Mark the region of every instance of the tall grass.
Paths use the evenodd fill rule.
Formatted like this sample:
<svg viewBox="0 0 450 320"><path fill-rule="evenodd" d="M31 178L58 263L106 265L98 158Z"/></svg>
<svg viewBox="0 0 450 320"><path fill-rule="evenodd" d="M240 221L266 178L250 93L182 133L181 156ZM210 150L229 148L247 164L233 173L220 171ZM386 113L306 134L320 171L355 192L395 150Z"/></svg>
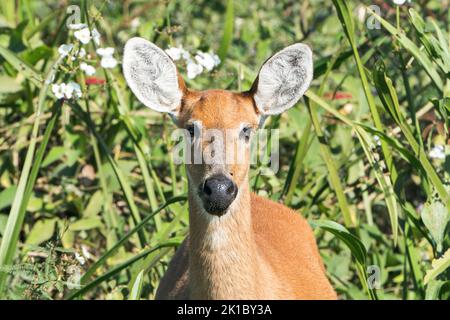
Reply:
<svg viewBox="0 0 450 320"><path fill-rule="evenodd" d="M80 44L66 24L71 18L62 2L15 1L0 5L0 20L3 26L0 38L0 296L9 299L137 299L152 298L174 252L187 234L188 219L186 198L187 180L183 167L175 165L169 154L174 144L170 139L172 125L169 119L142 107L126 87L120 67L102 68L96 48L115 47L114 57L120 61L123 45L131 36L142 36L164 48L181 45L194 54L197 50L217 52L221 60L219 68L192 79L186 78L186 64L177 63L189 87L196 89L219 88L242 91L250 88L260 66L273 52L293 42L306 42L314 49L315 79L304 100L280 117L269 119L267 126L280 129L280 171L271 175L261 175L258 166L252 166L250 181L255 192L286 204L305 216L314 228L319 247L332 283L342 299L448 299L450 295L450 239L449 136L450 84L449 8L436 1L428 1L423 9L414 4L398 7L386 1L379 14L365 5L338 0L282 1L154 1L146 2L80 2L80 22L99 30L102 36L101 43ZM77 99L57 99L52 90L52 84L71 81L79 83L83 95ZM86 76L80 68L81 61L96 66L95 76ZM57 49L64 43L75 44L68 57L61 57ZM75 57L82 46L89 55ZM31 272L17 272L23 266L33 267Z"/></svg>

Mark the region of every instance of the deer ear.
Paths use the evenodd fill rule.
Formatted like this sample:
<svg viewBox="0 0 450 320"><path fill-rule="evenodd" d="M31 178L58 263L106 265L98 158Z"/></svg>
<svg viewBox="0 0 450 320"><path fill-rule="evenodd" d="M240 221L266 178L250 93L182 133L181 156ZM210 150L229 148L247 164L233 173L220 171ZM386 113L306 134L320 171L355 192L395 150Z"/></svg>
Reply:
<svg viewBox="0 0 450 320"><path fill-rule="evenodd" d="M135 37L128 40L125 46L123 60L123 72L128 85L139 100L146 106L157 111L162 112L176 113L180 105L185 86L181 76L179 76L175 65L168 55L161 49L152 43L142 38Z"/></svg>
<svg viewBox="0 0 450 320"><path fill-rule="evenodd" d="M267 116L281 113L290 108L300 99L308 88L313 77L313 67L312 52L308 46L304 44L299 43L287 47L274 55L266 61L260 69L259 74L252 87L251 91L256 105L258 109L262 114Z"/></svg>

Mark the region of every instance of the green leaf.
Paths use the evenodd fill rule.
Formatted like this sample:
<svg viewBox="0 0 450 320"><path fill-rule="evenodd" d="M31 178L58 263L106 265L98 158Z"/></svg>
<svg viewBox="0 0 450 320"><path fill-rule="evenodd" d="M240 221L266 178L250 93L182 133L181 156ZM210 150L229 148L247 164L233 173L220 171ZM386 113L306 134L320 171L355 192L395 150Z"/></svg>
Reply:
<svg viewBox="0 0 450 320"><path fill-rule="evenodd" d="M223 29L224 31L221 42L220 47L218 51L218 55L221 61L222 64L225 59L229 48L231 44L233 36L234 24L234 0L228 0L227 3L226 11L225 16L225 24Z"/></svg>
<svg viewBox="0 0 450 320"><path fill-rule="evenodd" d="M329 174L329 179L338 199L338 203L343 215L345 225L348 227L353 227L357 225L356 218L354 212L349 205L337 170L336 165L331 153L330 147L327 142L319 121L316 108L316 103L319 104L316 99L317 96L310 91L307 96L315 103L309 103L309 100L305 100L307 103L311 120L318 139L321 155L326 164Z"/></svg>
<svg viewBox="0 0 450 320"><path fill-rule="evenodd" d="M53 55L53 50L50 48L44 45L28 50L27 50L22 53L22 57L24 61L25 61L31 65L36 65L39 60L44 59L50 59Z"/></svg>
<svg viewBox="0 0 450 320"><path fill-rule="evenodd" d="M17 79L8 76L2 75L0 75L0 94L12 94L20 92L22 89L21 85L15 80Z"/></svg>
<svg viewBox="0 0 450 320"><path fill-rule="evenodd" d="M432 263L432 268L427 271L424 278L424 283L427 284L432 280L434 279L442 273L448 268L450 267L450 249L448 249L443 256L442 256L438 259L433 260Z"/></svg>
<svg viewBox="0 0 450 320"><path fill-rule="evenodd" d="M141 270L136 277L136 278L131 289L129 300L139 300L141 293L144 277L144 270Z"/></svg>
<svg viewBox="0 0 450 320"><path fill-rule="evenodd" d="M102 223L101 218L96 216L97 217L90 217L81 219L71 224L70 225L69 230L72 231L77 231L88 230L100 227L102 226Z"/></svg>
<svg viewBox="0 0 450 320"><path fill-rule="evenodd" d="M394 89L391 79L386 74L384 66L385 65L380 62L376 67L373 73L377 91L379 93L380 99L385 108L400 128L402 133L405 137L419 160L424 170L428 174L424 177L430 179L443 202L450 204L450 196L447 192L440 178L437 174L435 169L430 163L420 144L416 140L411 129L402 115L398 99L395 88ZM390 162L386 159L388 170L390 167ZM393 178L394 184L396 179Z"/></svg>
<svg viewBox="0 0 450 320"><path fill-rule="evenodd" d="M18 101L20 101L20 94L22 90L23 90L21 86L16 80L16 79L8 76L0 75L0 104L5 104L5 105L9 104L13 105Z"/></svg>
<svg viewBox="0 0 450 320"><path fill-rule="evenodd" d="M432 21L432 25L438 36L439 40L435 38L431 32L431 28L427 26L422 18L412 7L409 11L410 15L410 19L413 25L417 31L419 36L419 39L425 48L428 55L431 60L442 69L442 72L446 74L450 71L450 56L449 51L448 44L442 32L438 26L435 21Z"/></svg>
<svg viewBox="0 0 450 320"><path fill-rule="evenodd" d="M84 283L90 278L99 267L105 264L108 258L118 251L118 249L124 245L131 237L134 234L146 226L149 221L154 218L154 216L163 210L170 205L174 203L187 200L185 196L179 196L170 199L164 204L147 216L131 230L125 235L122 238L100 257L97 260L94 264L90 266L90 267L82 277L81 282Z"/></svg>
<svg viewBox="0 0 450 320"><path fill-rule="evenodd" d="M50 150L45 158L42 163L42 167L44 168L48 166L54 162L60 159L64 156L66 152L66 148L62 146L58 146L54 147Z"/></svg>
<svg viewBox="0 0 450 320"><path fill-rule="evenodd" d="M35 153L40 124L41 117L44 112L45 103L50 82L54 77L58 67L62 59L58 59L53 65L46 77L46 81L40 92L37 103L36 113L30 138L30 143L26 153L25 160L21 171L16 193L13 201L4 235L0 247L0 267L11 264L13 260L16 249L19 236L25 216L25 212L30 198L45 151L57 117L58 117L62 101L60 100L54 104L52 117L48 123L41 143L35 155ZM8 274L5 272L0 272L0 297L2 297L5 287ZM3 48L0 46L0 54L4 53Z"/></svg>
<svg viewBox="0 0 450 320"><path fill-rule="evenodd" d="M98 142L100 147L107 159L121 187L123 192L129 208L132 214L133 219L136 224L140 223L141 217L137 206L134 199L132 189L121 168L112 156L111 157L110 151L105 141L99 134L96 129L95 125L90 117L90 114L85 112L78 103L71 103L72 108L80 118L84 121L91 132L95 137ZM139 234L139 238L142 246L146 241L146 239L144 230L140 230ZM122 160L122 167L130 167L124 164L128 163Z"/></svg>
<svg viewBox="0 0 450 320"><path fill-rule="evenodd" d="M0 193L0 210L1 210L11 205L13 201L15 193L17 189L17 186L9 186L11 187L7 188L1 192Z"/></svg>
<svg viewBox="0 0 450 320"><path fill-rule="evenodd" d="M381 17L374 12L370 8L367 10L371 11L375 18L380 21L380 22L385 29L396 38L403 47L410 52L423 67L427 74L429 75L437 89L442 92L444 87L443 82L441 78L434 67L431 61L424 52L419 49L413 42L402 32L399 33L397 28Z"/></svg>
<svg viewBox="0 0 450 320"><path fill-rule="evenodd" d="M365 265L367 254L366 250L362 242L352 234L343 226L333 221L329 220L318 220L316 221L311 221L311 225L314 227L319 227L334 234L337 237L344 242L351 251L354 257L361 265Z"/></svg>
<svg viewBox="0 0 450 320"><path fill-rule="evenodd" d="M437 280L431 280L428 284L426 289L426 293L425 300L438 300L439 298L439 294L442 287L445 283L445 281Z"/></svg>
<svg viewBox="0 0 450 320"><path fill-rule="evenodd" d="M439 252L442 251L442 245L444 238L444 234L447 225L450 220L450 215L447 209L442 202L438 201L433 201L433 202L425 204L421 214L422 221L430 232L437 245L437 249Z"/></svg>
<svg viewBox="0 0 450 320"><path fill-rule="evenodd" d="M47 240L51 238L54 233L55 229L55 224L57 220L58 219L54 218L52 219L48 219L38 220L33 226L26 240L26 244L34 245L38 245Z"/></svg>
<svg viewBox="0 0 450 320"><path fill-rule="evenodd" d="M103 193L100 191L96 191L92 196L89 201L89 202L84 211L83 214L84 217L89 217L97 215L101 211L103 204L104 200L103 197Z"/></svg>
<svg viewBox="0 0 450 320"><path fill-rule="evenodd" d="M370 164L374 170L375 176L382 190L385 200L388 211L393 234L394 240L394 244L397 244L398 234L398 216L399 206L390 177L384 174L380 164L374 157L374 153L375 147L370 136L360 127L354 127L357 134L362 147Z"/></svg>
<svg viewBox="0 0 450 320"><path fill-rule="evenodd" d="M18 72L23 74L26 78L35 84L36 86L41 87L44 81L43 77L32 67L27 63L12 52L4 47L0 46L0 55L2 55Z"/></svg>
<svg viewBox="0 0 450 320"><path fill-rule="evenodd" d="M39 24L31 28L27 28L24 33L25 40L26 39L30 39L37 33L42 30L50 24L53 23L66 8L64 7L60 7L62 8L53 8L53 9L50 14L43 19Z"/></svg>
<svg viewBox="0 0 450 320"><path fill-rule="evenodd" d="M180 245L178 239L173 240L171 239L152 248L148 248L143 250L132 258L121 264L116 266L113 268L84 286L80 289L70 294L67 298L69 300L79 297L97 286L101 283L109 279L131 265L155 251L167 247L172 247Z"/></svg>
<svg viewBox="0 0 450 320"><path fill-rule="evenodd" d="M4 231L6 227L7 221L7 217L8 219L7 215L1 214L0 215L0 235L3 235Z"/></svg>
<svg viewBox="0 0 450 320"><path fill-rule="evenodd" d="M350 8L348 1L340 0L333 0L333 3L337 11L339 19L344 30L346 32L347 38L352 48L354 57L364 93L375 126L380 132L384 132L385 128L378 111L372 89L369 83L366 69L360 56L356 43L356 37L354 28L353 13ZM393 157L391 151L385 141L381 141L381 147L383 155L387 165L387 169L391 176L392 184L395 184L397 177L397 169L393 161Z"/></svg>

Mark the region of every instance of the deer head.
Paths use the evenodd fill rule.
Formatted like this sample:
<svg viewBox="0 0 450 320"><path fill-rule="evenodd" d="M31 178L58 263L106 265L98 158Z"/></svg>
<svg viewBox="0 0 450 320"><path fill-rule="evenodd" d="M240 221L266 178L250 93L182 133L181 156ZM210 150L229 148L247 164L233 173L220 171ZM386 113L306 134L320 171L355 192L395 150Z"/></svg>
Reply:
<svg viewBox="0 0 450 320"><path fill-rule="evenodd" d="M267 116L278 114L292 107L302 96L309 86L313 75L312 53L308 46L301 44L295 44L287 47L274 55L263 64L257 78L249 91L240 93L221 90L196 91L188 90L174 63L165 52L152 43L140 38L132 38L125 44L123 63L123 72L128 85L139 100L146 106L156 111L169 113L179 128L185 129L194 137L199 132L202 139L195 138L191 148L193 153L201 151L201 163L187 164L187 168L190 190L198 206L203 208L207 215L223 215L241 192L248 192L248 178L251 136ZM242 161L229 161L228 153L235 154L236 149L241 153L237 155Z"/></svg>

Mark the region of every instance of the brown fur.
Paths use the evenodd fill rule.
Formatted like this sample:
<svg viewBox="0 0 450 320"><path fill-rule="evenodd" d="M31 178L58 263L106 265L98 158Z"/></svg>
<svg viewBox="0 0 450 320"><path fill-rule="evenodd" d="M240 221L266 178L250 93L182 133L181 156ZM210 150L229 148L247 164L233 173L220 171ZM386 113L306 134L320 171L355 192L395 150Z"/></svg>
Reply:
<svg viewBox="0 0 450 320"><path fill-rule="evenodd" d="M189 176L189 208L190 226L189 235L177 251L157 291L156 299L336 299L336 295L327 278L312 231L307 222L299 214L284 206L250 193L248 181L249 157L247 152L245 164L223 165L216 166L203 164L187 165ZM211 90L200 92L188 91L179 77L180 88L184 95L178 114L178 127L184 127L189 121L200 120L205 129L213 128L223 130L236 127L243 122L257 129L259 116L250 93L236 93L220 90ZM197 194L197 187L205 178L218 171L232 178L238 187L238 195L226 213L221 217L209 215L204 210ZM204 141L203 148L209 143Z"/></svg>
<svg viewBox="0 0 450 320"><path fill-rule="evenodd" d="M246 298L251 299L336 299L337 297L325 274L323 264L320 257L311 228L303 217L288 208L252 193L251 198L251 218L256 250L260 259L267 262L271 280L268 284L262 280L255 296L255 291L251 291L245 286L237 296L232 296L230 292L225 292L223 296L216 292L217 298L232 299ZM156 299L191 299L189 292L189 250L190 240L188 236L176 253L158 289ZM233 244L238 251L243 244L237 236ZM252 281L259 274L252 273L239 275L245 277ZM216 275L221 279L228 276L226 272ZM276 288L277 294L271 294L269 288ZM229 251L234 248L224 247L223 251ZM194 289L199 284L190 282ZM237 279L230 280L239 285ZM242 265L237 269L244 269Z"/></svg>

